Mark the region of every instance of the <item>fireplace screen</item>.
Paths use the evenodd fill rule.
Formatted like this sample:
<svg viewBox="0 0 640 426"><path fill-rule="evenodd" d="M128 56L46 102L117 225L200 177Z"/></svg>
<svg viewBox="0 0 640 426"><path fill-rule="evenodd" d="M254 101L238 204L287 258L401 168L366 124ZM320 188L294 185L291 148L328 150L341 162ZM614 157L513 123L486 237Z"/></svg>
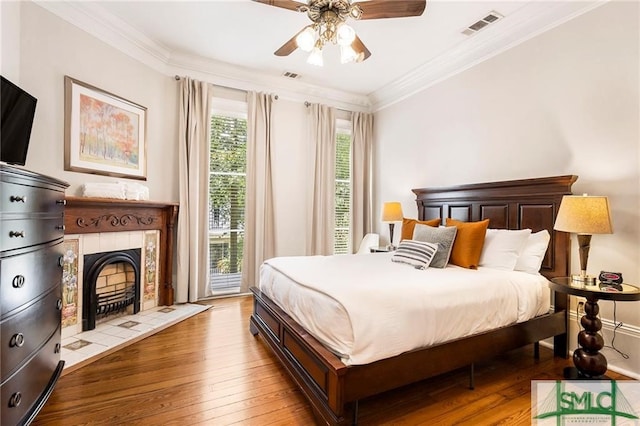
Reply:
<svg viewBox="0 0 640 426"><path fill-rule="evenodd" d="M83 280L85 287L83 294L83 331L95 329L96 321L125 312L133 314L138 313L140 309L140 249L133 249L85 255Z"/></svg>

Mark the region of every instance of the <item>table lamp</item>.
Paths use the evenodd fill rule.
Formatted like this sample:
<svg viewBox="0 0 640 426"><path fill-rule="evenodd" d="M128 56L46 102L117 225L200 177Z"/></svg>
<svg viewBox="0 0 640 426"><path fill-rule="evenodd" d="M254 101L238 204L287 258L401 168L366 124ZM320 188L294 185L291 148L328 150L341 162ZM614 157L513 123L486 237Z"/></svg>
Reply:
<svg viewBox="0 0 640 426"><path fill-rule="evenodd" d="M584 285L595 285L595 278L587 274L587 266L588 256L592 234L612 234L612 228L608 198L604 196L589 196L585 194L581 196L563 196L554 226L555 230L573 233L577 234L579 247L580 265L581 271L580 275L572 275L572 281Z"/></svg>
<svg viewBox="0 0 640 426"><path fill-rule="evenodd" d="M389 222L389 233L390 231L389 249L392 250L396 247L393 246L393 236L395 223L394 222L403 220L403 214L401 204L400 202L386 202L383 204L382 219L383 222Z"/></svg>

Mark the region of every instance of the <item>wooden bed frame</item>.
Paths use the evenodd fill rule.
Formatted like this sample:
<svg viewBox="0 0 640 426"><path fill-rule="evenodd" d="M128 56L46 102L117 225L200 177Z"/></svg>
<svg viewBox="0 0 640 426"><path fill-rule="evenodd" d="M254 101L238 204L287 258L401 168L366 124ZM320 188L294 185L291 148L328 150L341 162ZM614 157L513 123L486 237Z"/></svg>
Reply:
<svg viewBox="0 0 640 426"><path fill-rule="evenodd" d="M250 330L253 335L259 334L279 359L310 402L319 424L340 425L355 422L357 417L357 403L361 399L412 383L486 359L507 351L548 338L554 337L554 355L568 358L568 331L567 294L555 293L552 300L554 311L528 321L421 349L415 350L365 365L348 366L310 335L271 300L255 288L251 288L254 295L254 311L250 319ZM547 230L553 235L540 271L547 278L570 275L569 234L553 231L553 225L563 195L571 193L571 187L578 176L563 176L465 185L441 188L415 189L419 220L449 217L465 221L490 220L489 228Z"/></svg>

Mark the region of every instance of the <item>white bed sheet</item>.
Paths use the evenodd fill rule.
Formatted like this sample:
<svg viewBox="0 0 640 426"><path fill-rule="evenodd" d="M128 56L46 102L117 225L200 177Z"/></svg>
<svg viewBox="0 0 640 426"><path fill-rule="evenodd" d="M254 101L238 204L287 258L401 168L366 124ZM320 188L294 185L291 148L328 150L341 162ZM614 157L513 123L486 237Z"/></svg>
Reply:
<svg viewBox="0 0 640 426"><path fill-rule="evenodd" d="M550 292L547 280L543 276L514 271L504 271L486 268L471 270L450 265L443 269L432 268L417 270L407 265L391 262L392 252L375 254L297 257L281 257L268 260L262 266L260 272L260 290L271 299L312 335L340 357L346 365L366 364L414 349L435 344L523 321L548 312L550 305Z"/></svg>

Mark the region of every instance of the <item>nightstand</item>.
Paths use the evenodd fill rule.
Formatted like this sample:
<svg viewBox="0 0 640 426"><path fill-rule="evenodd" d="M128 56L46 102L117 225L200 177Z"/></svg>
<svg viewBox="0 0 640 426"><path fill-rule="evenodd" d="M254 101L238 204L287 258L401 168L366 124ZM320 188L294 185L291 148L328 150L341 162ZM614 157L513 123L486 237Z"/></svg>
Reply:
<svg viewBox="0 0 640 426"><path fill-rule="evenodd" d="M370 247L370 252L373 253L383 253L393 251L393 250L386 246L380 246L376 247Z"/></svg>
<svg viewBox="0 0 640 426"><path fill-rule="evenodd" d="M567 367L564 372L565 378L576 379L602 379L607 370L607 359L599 352L604 346L604 340L598 332L602 329L602 322L597 316L599 312L598 300L629 301L635 301L640 300L640 288L629 284L622 284L622 291L615 291L600 289L599 284L591 285L585 285L581 283L574 283L570 277L551 278L550 288L556 291L587 298L584 308L585 314L579 321L584 328L578 335L578 342L581 347L575 350L573 354L573 360L575 367Z"/></svg>

